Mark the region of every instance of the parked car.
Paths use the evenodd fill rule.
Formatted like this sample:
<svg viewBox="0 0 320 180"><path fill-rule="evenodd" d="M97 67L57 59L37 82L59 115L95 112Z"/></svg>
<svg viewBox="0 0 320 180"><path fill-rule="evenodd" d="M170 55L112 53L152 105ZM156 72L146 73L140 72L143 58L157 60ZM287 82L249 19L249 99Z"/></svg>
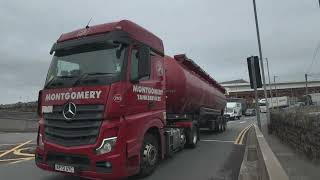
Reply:
<svg viewBox="0 0 320 180"><path fill-rule="evenodd" d="M256 110L254 109L247 109L245 113L245 116L255 116L256 114Z"/></svg>

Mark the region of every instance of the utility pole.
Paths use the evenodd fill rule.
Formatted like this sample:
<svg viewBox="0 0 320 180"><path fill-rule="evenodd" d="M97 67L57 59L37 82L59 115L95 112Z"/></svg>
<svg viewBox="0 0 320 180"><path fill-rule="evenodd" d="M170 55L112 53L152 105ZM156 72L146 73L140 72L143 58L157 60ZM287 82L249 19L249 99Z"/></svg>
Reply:
<svg viewBox="0 0 320 180"><path fill-rule="evenodd" d="M309 94L308 89L308 74L305 74L305 78L306 88L306 97L308 97L307 95ZM311 105L309 103L309 98L307 100L307 105Z"/></svg>
<svg viewBox="0 0 320 180"><path fill-rule="evenodd" d="M271 123L270 122L270 114L268 102L267 98L268 98L266 89L265 76L264 71L263 60L261 44L259 28L257 13L256 5L256 1L254 0L253 1L254 12L256 28L257 36L258 43L259 49L260 62L262 71L262 78L263 82L264 94L266 101L267 118L267 124Z"/></svg>
<svg viewBox="0 0 320 180"><path fill-rule="evenodd" d="M258 104L259 100L258 102L258 95L257 84L256 73L259 73L257 72L256 72L254 66L255 66L254 63L254 58L252 55L251 60L251 64L252 74L253 84L255 95L255 103L256 111L257 123L260 130L261 130L260 112L260 108Z"/></svg>
<svg viewBox="0 0 320 180"><path fill-rule="evenodd" d="M305 74L305 78L306 88L306 95L310 94L308 92L308 74Z"/></svg>
<svg viewBox="0 0 320 180"><path fill-rule="evenodd" d="M270 80L270 74L269 67L268 58L266 58L267 66L268 74L269 86L269 90L271 101L271 106L273 110L273 105L272 100L273 96L272 92L272 88Z"/></svg>

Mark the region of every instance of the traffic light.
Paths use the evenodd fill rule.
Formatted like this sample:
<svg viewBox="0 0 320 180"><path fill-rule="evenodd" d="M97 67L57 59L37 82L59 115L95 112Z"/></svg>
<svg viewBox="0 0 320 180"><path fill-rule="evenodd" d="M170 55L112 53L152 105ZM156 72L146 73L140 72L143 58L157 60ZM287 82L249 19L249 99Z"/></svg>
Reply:
<svg viewBox="0 0 320 180"><path fill-rule="evenodd" d="M248 69L250 80L250 84L252 89L254 89L254 83L253 85L254 79L256 80L257 88L262 88L262 84L260 70L259 61L259 57L257 56L252 56L247 58ZM254 74L255 76L252 75ZM252 62L253 60L253 64Z"/></svg>

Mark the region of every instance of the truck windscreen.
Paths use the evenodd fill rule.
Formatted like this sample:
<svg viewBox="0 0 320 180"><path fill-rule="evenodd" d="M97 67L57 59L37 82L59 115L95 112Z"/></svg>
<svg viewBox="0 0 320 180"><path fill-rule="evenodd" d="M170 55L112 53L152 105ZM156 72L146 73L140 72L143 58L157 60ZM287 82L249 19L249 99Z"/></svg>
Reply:
<svg viewBox="0 0 320 180"><path fill-rule="evenodd" d="M103 85L112 83L120 80L122 69L123 64L127 48L128 45L112 41L107 41L109 42L88 44L75 47L72 47L56 51L53 58L49 69L48 74L46 79L45 88L55 88L77 86L81 85L82 86Z"/></svg>

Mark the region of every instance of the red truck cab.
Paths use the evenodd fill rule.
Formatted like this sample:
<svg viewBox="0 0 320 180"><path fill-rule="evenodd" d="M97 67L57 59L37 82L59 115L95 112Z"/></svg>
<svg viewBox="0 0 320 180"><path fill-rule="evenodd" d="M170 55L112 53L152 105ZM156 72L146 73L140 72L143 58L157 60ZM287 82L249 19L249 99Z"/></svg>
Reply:
<svg viewBox="0 0 320 180"><path fill-rule="evenodd" d="M54 55L48 72L44 88L39 92L38 111L40 118L35 162L39 168L50 171L56 171L94 179L121 178L137 174L144 176L152 173L160 159L187 145L195 147L199 138L199 126L196 120L178 117L179 121L167 121L166 106L166 93L165 60L163 44L159 38L143 28L132 22L123 19L123 21L93 26L67 33L62 35L53 46L50 53ZM221 99L218 109L223 109L224 95L220 92ZM218 115L224 113L218 110ZM219 121L219 125L224 123Z"/></svg>

